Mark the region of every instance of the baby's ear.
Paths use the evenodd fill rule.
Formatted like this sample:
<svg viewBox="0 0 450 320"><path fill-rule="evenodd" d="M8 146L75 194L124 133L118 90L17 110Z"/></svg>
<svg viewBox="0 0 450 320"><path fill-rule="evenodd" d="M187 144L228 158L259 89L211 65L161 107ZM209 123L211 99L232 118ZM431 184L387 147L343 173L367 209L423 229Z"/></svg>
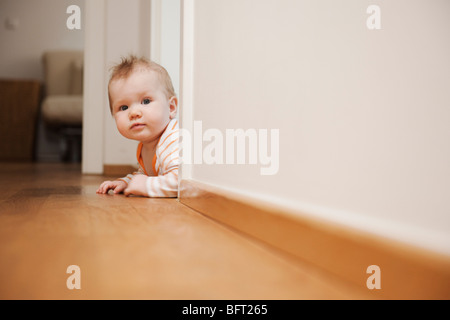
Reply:
<svg viewBox="0 0 450 320"><path fill-rule="evenodd" d="M178 100L176 96L174 96L169 99L169 107L170 117L171 119L175 118L178 110Z"/></svg>

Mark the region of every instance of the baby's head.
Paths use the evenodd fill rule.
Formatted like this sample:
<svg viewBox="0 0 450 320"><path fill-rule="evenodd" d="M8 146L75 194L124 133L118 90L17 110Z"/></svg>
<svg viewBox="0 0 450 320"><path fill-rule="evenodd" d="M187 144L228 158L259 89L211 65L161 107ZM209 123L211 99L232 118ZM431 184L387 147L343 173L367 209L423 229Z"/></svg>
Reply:
<svg viewBox="0 0 450 320"><path fill-rule="evenodd" d="M108 93L110 109L113 115L112 103L111 90L111 83L117 80L123 79L127 79L133 72L141 72L146 71L150 72L154 72L158 75L159 80L165 91L166 97L169 99L176 96L176 94L170 77L166 69L157 63L147 59L143 57L138 57L131 55L127 57L122 57L121 62L111 68L111 74L108 86Z"/></svg>
<svg viewBox="0 0 450 320"><path fill-rule="evenodd" d="M110 108L111 112L115 119L118 130L124 136L130 139L143 141L153 141L161 135L171 119L175 118L177 113L178 103L170 77L168 73L163 67L156 63L143 58L138 58L134 56L130 56L122 59L121 63L112 68L112 72L108 86L108 92Z"/></svg>

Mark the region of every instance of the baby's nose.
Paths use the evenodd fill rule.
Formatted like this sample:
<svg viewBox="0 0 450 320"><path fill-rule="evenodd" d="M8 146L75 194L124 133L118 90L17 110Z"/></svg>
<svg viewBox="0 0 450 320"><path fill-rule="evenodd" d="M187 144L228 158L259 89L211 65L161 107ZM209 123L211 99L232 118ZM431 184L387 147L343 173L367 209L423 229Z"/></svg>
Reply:
<svg viewBox="0 0 450 320"><path fill-rule="evenodd" d="M134 106L130 108L129 117L132 119L137 118L142 116L142 112L141 112L140 108Z"/></svg>

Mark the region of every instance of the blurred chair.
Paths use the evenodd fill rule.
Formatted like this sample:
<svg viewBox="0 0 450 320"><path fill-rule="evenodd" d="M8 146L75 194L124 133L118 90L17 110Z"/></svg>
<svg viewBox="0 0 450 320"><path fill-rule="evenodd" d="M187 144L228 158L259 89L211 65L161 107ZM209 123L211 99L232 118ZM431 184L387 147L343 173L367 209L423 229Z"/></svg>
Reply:
<svg viewBox="0 0 450 320"><path fill-rule="evenodd" d="M43 54L44 78L44 98L42 104L41 113L43 121L48 129L56 131L61 136L61 160L68 162L77 162L81 161L81 142L83 103L83 51L73 50L59 50L57 51L48 51Z"/></svg>

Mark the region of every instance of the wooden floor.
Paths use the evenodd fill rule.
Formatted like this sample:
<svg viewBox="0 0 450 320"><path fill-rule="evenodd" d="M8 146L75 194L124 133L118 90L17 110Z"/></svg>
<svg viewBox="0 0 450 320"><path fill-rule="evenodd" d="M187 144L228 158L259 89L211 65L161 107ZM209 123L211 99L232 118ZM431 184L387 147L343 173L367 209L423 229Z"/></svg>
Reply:
<svg viewBox="0 0 450 320"><path fill-rule="evenodd" d="M347 285L329 275L306 264L291 259L188 208L175 199L151 199L113 195L99 195L94 192L105 177L80 175L80 165L40 164L3 164L0 168L0 299L285 299L366 299L364 291ZM66 272L69 265L80 266L81 289L69 290L65 282L70 275Z"/></svg>

